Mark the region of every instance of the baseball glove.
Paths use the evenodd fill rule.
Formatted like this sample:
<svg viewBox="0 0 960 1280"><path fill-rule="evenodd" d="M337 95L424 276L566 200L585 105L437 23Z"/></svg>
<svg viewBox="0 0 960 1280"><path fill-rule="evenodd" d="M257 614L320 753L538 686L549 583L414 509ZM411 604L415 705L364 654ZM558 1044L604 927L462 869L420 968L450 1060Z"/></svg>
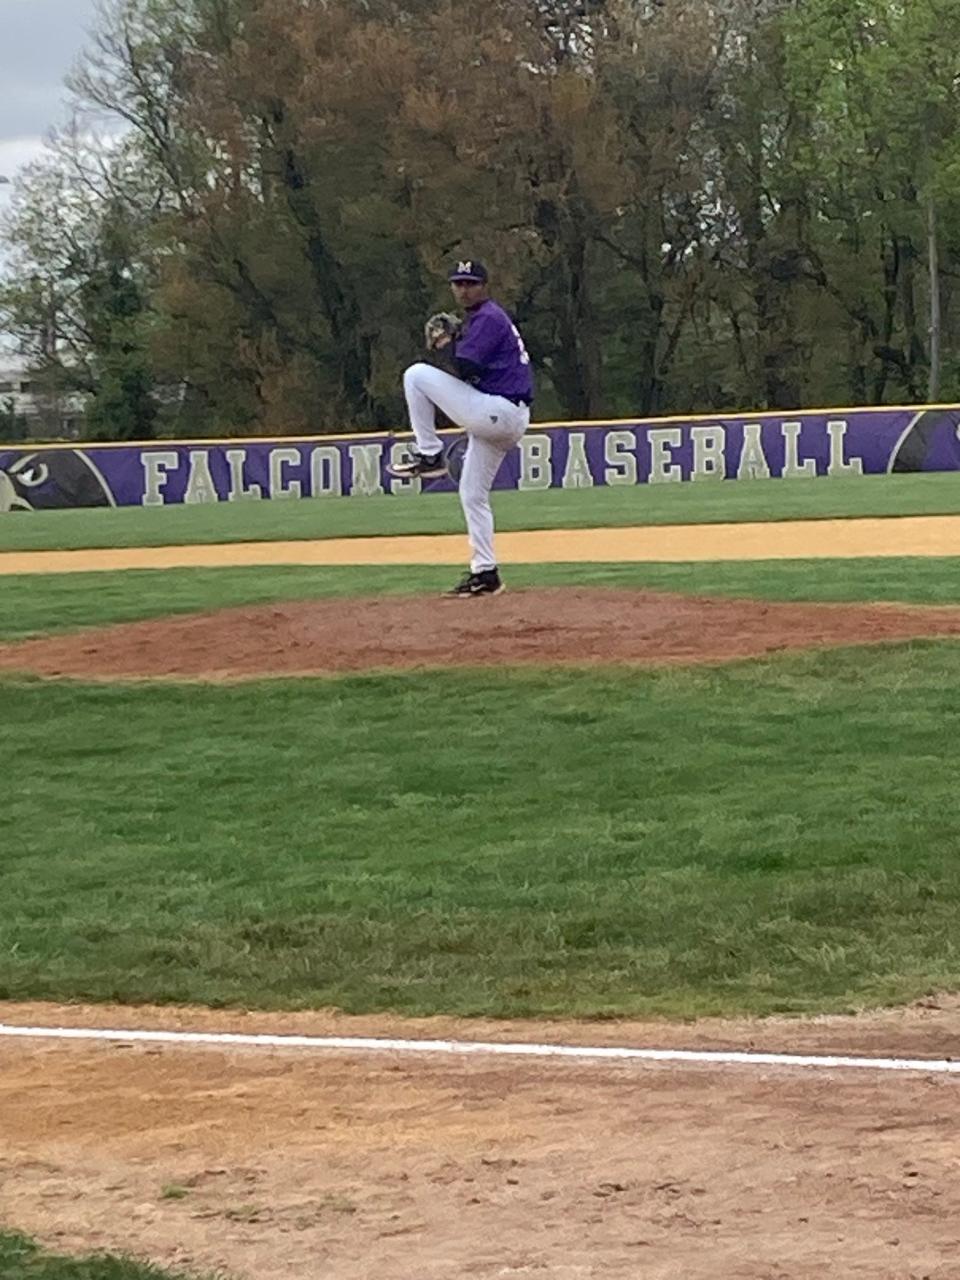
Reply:
<svg viewBox="0 0 960 1280"><path fill-rule="evenodd" d="M469 443L469 436L465 433L456 437L446 445L443 451L444 463L449 477L458 487L460 481L467 448Z"/></svg>
<svg viewBox="0 0 960 1280"><path fill-rule="evenodd" d="M428 350L436 350L447 345L459 337L461 328L460 320L454 315L450 313L437 313L428 318L424 327L425 342Z"/></svg>

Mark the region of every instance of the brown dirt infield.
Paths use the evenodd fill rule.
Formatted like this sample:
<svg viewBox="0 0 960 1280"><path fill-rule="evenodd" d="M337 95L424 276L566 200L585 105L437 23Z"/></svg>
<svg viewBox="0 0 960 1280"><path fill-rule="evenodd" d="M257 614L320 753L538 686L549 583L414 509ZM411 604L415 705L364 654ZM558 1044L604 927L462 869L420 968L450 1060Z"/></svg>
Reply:
<svg viewBox="0 0 960 1280"><path fill-rule="evenodd" d="M638 664L717 662L784 651L937 636L960 637L960 608L875 605L821 605L688 597L637 591L561 588L514 592L491 599L460 601L419 596L328 600L231 609L117 625L0 646L0 670L75 677L232 679L458 665L634 663Z"/></svg>
<svg viewBox="0 0 960 1280"><path fill-rule="evenodd" d="M427 1280L535 1276L559 1280L822 1280L826 1276L875 1280L950 1280L960 1273L960 1096L955 1079L921 1074L565 1063L123 1045L87 1046L0 1040L0 1217L65 1251L126 1250L171 1266L224 1268L244 1280ZM960 1000L943 998L912 1009L841 1018L662 1025L506 1024L302 1014L248 1014L200 1010L73 1008L0 1004L0 1021L29 1025L153 1027L324 1034L588 1042L932 1055L960 1042Z"/></svg>

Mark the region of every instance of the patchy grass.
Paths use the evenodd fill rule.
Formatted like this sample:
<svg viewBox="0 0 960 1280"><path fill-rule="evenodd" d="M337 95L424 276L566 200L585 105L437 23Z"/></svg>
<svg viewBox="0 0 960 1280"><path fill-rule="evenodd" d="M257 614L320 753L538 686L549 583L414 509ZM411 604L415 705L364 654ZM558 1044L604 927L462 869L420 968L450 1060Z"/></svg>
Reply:
<svg viewBox="0 0 960 1280"><path fill-rule="evenodd" d="M0 1230L0 1275L5 1280L189 1280L182 1272L170 1272L123 1257L100 1254L79 1258L69 1258L48 1253L23 1235ZM191 1280L202 1280L197 1275Z"/></svg>

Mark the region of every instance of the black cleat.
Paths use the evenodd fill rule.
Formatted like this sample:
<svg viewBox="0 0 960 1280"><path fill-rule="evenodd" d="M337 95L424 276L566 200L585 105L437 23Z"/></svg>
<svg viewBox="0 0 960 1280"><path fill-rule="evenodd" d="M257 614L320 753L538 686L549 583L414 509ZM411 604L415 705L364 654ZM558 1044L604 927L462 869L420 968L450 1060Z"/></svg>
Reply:
<svg viewBox="0 0 960 1280"><path fill-rule="evenodd" d="M469 598L488 595L495 595L501 593L504 589L498 570L494 569L468 573L457 586L444 594L449 598Z"/></svg>
<svg viewBox="0 0 960 1280"><path fill-rule="evenodd" d="M438 477L446 474L447 470L442 451L432 455L426 455L413 450L412 460L408 463L401 463L388 466L388 470L392 475L405 478L419 478Z"/></svg>

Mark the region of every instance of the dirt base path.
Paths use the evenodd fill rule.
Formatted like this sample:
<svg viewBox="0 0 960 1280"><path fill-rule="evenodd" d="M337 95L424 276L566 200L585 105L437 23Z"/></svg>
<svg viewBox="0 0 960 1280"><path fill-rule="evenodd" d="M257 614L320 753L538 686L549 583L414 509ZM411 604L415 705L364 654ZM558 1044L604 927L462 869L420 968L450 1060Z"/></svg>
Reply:
<svg viewBox="0 0 960 1280"><path fill-rule="evenodd" d="M826 1275L880 1280L955 1280L960 1252L960 1092L954 1079L917 1074L657 1067L275 1051L64 1045L35 1041L0 1041L0 1218L64 1251L125 1250L170 1266L225 1269L243 1280L427 1280L535 1276L551 1280L821 1280ZM960 1039L959 1002L947 999L924 1008L861 1017L678 1026L484 1023L148 1009L68 1009L0 1004L0 1022L14 1023L510 1039L531 1038L586 1042L941 1054Z"/></svg>
<svg viewBox="0 0 960 1280"><path fill-rule="evenodd" d="M531 531L498 534L498 552L501 563L665 562L960 555L960 517L956 516L911 517ZM17 552L0 553L0 575L155 568L291 565L361 565L464 564L467 544L460 534L283 542L267 542L98 550Z"/></svg>

